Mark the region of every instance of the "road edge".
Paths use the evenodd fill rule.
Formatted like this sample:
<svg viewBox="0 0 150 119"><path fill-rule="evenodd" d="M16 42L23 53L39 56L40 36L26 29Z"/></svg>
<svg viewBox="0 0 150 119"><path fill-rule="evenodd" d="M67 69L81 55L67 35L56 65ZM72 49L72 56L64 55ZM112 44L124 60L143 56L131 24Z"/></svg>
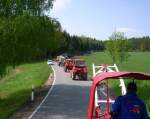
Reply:
<svg viewBox="0 0 150 119"><path fill-rule="evenodd" d="M52 68L54 75L54 77L52 85L47 94L40 104L39 105L32 113L28 118L28 119L32 119L32 118L35 114L40 108L47 98L50 93L51 93L55 83L56 77L56 73L53 67L53 66L50 67Z"/></svg>

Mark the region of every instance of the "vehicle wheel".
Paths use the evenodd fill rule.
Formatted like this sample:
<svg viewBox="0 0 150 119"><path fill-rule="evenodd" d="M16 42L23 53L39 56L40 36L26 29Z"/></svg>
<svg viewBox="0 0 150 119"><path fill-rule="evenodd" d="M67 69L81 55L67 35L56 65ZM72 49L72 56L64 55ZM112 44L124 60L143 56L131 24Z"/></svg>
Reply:
<svg viewBox="0 0 150 119"><path fill-rule="evenodd" d="M71 77L72 75L72 80L75 80L76 79L76 75L77 74L73 73L72 73Z"/></svg>
<svg viewBox="0 0 150 119"><path fill-rule="evenodd" d="M65 67L64 70L66 73L68 71L67 67Z"/></svg>
<svg viewBox="0 0 150 119"><path fill-rule="evenodd" d="M87 73L84 73L83 75L83 79L86 80L87 80Z"/></svg>

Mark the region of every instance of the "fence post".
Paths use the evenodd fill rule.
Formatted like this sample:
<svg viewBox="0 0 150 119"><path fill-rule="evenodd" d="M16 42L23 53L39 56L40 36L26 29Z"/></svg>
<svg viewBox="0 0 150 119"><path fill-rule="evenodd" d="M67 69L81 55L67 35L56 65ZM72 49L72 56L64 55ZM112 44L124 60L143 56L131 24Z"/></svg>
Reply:
<svg viewBox="0 0 150 119"><path fill-rule="evenodd" d="M32 89L31 96L31 101L34 101L34 94L35 92L34 85L32 85Z"/></svg>

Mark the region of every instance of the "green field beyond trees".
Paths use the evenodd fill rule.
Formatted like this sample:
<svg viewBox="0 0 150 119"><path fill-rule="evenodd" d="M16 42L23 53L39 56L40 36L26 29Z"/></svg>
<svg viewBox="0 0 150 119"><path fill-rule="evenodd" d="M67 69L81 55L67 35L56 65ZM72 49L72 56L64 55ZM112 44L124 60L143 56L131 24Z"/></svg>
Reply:
<svg viewBox="0 0 150 119"><path fill-rule="evenodd" d="M9 71L8 75L7 75L0 80L0 119L5 119L18 109L30 99L31 88L33 84L36 88L36 89L40 88L45 81L47 80L49 75L51 71L46 62L40 62L42 63L38 63L24 64L19 66L14 69L9 69Z"/></svg>
<svg viewBox="0 0 150 119"><path fill-rule="evenodd" d="M128 60L128 61L121 64L115 63L117 64L120 71L126 71L135 72L139 72L150 73L150 52L130 52L130 56L131 55ZM92 63L97 64L95 65L106 64L112 64L112 61L108 53L106 52L98 52L90 54L83 56L87 63L89 74L92 75ZM146 102L147 106L149 109L150 111L150 92L149 94L150 88L150 81L136 81L138 88L138 95ZM115 91L116 95L119 95L120 93L120 89L118 88L119 82L115 80L116 81L111 81L109 82L111 86L112 86ZM124 82L127 83L127 82L128 81Z"/></svg>
<svg viewBox="0 0 150 119"><path fill-rule="evenodd" d="M150 52L131 52L130 55L131 55L128 60L128 61L121 64L116 63L118 66L120 71L130 71L139 72L150 73ZM86 60L88 68L89 68L89 72L91 75L92 71L92 63L97 64L95 65L106 64L112 64L112 61L108 53L104 52L97 52L90 54L89 54L82 57Z"/></svg>

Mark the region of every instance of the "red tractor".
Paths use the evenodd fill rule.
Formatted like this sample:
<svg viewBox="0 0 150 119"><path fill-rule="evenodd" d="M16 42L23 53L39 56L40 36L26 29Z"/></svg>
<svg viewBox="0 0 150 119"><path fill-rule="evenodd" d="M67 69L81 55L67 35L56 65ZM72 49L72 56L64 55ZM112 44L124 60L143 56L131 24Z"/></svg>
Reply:
<svg viewBox="0 0 150 119"><path fill-rule="evenodd" d="M65 62L64 71L67 72L68 70L72 70L73 66L73 60L71 59L66 59Z"/></svg>
<svg viewBox="0 0 150 119"><path fill-rule="evenodd" d="M85 61L82 59L74 59L73 62L73 67L71 71L71 78L74 80L78 78L78 79L87 80L87 68L85 64Z"/></svg>
<svg viewBox="0 0 150 119"><path fill-rule="evenodd" d="M111 104L115 101L111 100L111 98L109 93L108 80L109 79L113 80L117 79L124 78L124 80L136 79L139 80L150 80L150 74L146 74L130 72L104 72L97 74L93 79L93 81L91 89L89 104L88 111L88 119L111 119L110 108L111 110ZM105 85L103 85L103 82L106 81ZM107 88L102 88L105 87Z"/></svg>

